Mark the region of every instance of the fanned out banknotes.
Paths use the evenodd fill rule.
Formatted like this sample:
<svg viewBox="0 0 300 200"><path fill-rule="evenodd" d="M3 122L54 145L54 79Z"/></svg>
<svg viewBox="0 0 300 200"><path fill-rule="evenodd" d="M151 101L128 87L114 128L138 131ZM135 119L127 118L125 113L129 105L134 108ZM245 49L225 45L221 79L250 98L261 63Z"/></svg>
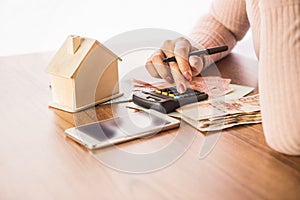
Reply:
<svg viewBox="0 0 300 200"><path fill-rule="evenodd" d="M189 86L190 87L196 90L206 92L210 97L208 101L204 101L183 106L177 109L177 113L170 113L170 116L179 117L202 132L212 131L217 131L239 125L261 123L261 115L259 101L259 95L256 95L238 98L230 99L219 97L233 92L233 89L231 88L230 79L224 79L220 77L194 77ZM134 80L135 87L141 89L147 89L151 90L156 89L161 89L174 86L174 85L165 82L155 83L148 83L138 80ZM133 105L128 106L138 108Z"/></svg>

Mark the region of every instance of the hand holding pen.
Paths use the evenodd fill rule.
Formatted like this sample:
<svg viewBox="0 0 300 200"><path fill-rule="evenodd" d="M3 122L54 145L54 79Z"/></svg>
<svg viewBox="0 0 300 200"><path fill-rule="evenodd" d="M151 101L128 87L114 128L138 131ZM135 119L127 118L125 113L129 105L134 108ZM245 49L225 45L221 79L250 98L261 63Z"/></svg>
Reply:
<svg viewBox="0 0 300 200"><path fill-rule="evenodd" d="M149 59L146 64L146 67L151 76L157 78L161 78L165 79L168 83L176 83L177 88L178 92L183 93L186 89L186 81L191 81L192 77L198 75L202 70L204 66L202 56L209 55L229 50L227 46L215 47L206 49L198 50L194 47L191 44L187 39L183 38L179 38L175 40L166 40L160 50L156 51Z"/></svg>

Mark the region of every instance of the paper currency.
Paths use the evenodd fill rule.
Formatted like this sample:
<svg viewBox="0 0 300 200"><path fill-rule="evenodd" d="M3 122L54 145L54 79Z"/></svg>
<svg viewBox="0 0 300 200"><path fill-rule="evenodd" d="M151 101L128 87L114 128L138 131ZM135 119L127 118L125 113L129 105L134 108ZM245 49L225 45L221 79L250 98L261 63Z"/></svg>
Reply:
<svg viewBox="0 0 300 200"><path fill-rule="evenodd" d="M181 107L182 108L177 109L177 112L181 113L181 118L196 128L201 131L215 131L239 125L245 124L260 123L261 121L261 116L259 104L259 95L254 95L226 101L216 100L218 101L212 101L202 102Z"/></svg>
<svg viewBox="0 0 300 200"><path fill-rule="evenodd" d="M183 106L177 109L176 111L180 113L188 116L193 119L198 120L214 117L223 116L228 114L245 113L249 112L258 111L260 110L259 103L259 95L253 95L255 96L250 96L224 101L219 99L215 100L213 99L209 101L195 103Z"/></svg>
<svg viewBox="0 0 300 200"><path fill-rule="evenodd" d="M242 97L252 91L255 88L230 84L231 80L218 77L194 77L187 87L189 87L199 91L203 91L210 95L209 100L195 103L183 106L177 109L176 112L170 113L171 116L182 119L199 130L204 132L209 131L216 131L232 127L234 126L246 124L261 123L261 117L259 101L259 95L257 95ZM167 88L176 85L163 82L150 83L138 80L133 80L135 88L139 90L150 90ZM128 107L134 107L133 105Z"/></svg>
<svg viewBox="0 0 300 200"><path fill-rule="evenodd" d="M225 95L225 100L234 99L240 98L247 95L253 91L255 89L252 87L239 85L233 84L229 84L229 88L233 89L233 92L231 92Z"/></svg>
<svg viewBox="0 0 300 200"><path fill-rule="evenodd" d="M213 98L225 95L233 91L233 89L229 87L231 80L232 79L226 79L216 76L211 76L207 77L193 77L192 81L191 82L187 82L187 87L191 88L198 91L204 92L208 94L210 98ZM134 87L137 88L145 90L146 89L158 89L169 88L175 86L175 84L171 84L163 81L163 82L150 83L135 79L133 80L134 84Z"/></svg>
<svg viewBox="0 0 300 200"><path fill-rule="evenodd" d="M215 97L222 96L233 91L229 86L231 79L225 79L220 77L214 76L210 76L208 77L194 77L190 83L189 83L191 88L195 90L201 91L206 93L211 97Z"/></svg>

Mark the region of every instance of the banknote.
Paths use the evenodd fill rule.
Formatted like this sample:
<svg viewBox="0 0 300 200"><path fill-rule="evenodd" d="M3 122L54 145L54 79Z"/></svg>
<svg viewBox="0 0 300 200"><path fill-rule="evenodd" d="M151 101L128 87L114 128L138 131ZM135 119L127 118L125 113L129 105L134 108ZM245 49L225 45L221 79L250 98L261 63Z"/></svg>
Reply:
<svg viewBox="0 0 300 200"><path fill-rule="evenodd" d="M189 116L189 118L200 121L199 120L211 118L225 116L229 114L246 113L248 113L261 110L260 109L259 102L259 95L252 95L254 96L249 96L236 99L228 100L226 101L218 99L216 100L213 99L208 101L191 104L183 106L177 109L176 111L182 114L182 115Z"/></svg>
<svg viewBox="0 0 300 200"><path fill-rule="evenodd" d="M224 95L232 91L233 91L229 86L231 79L227 79L215 76L211 76L207 77L194 77L190 83L189 84L192 89L204 92L208 94L212 97L216 97Z"/></svg>
<svg viewBox="0 0 300 200"><path fill-rule="evenodd" d="M225 95L233 91L233 89L229 87L231 80L232 79L227 79L216 76L209 76L207 77L193 77L192 81L186 83L188 87L193 89L199 91L207 93L210 97L211 98L213 98ZM175 86L175 83L171 84L167 82L163 81L153 83L149 83L141 80L135 79L133 79L134 87L136 88L145 90L146 89L161 89L173 87Z"/></svg>
<svg viewBox="0 0 300 200"><path fill-rule="evenodd" d="M197 110L202 113L208 112L210 114L202 115L202 119L198 119L188 113L184 112L180 113L178 112L181 108L176 110L178 111L168 114L173 117L180 118L197 129L203 132L212 131L218 131L235 126L249 124L261 123L261 113L259 109L259 98L258 94L253 96L250 96L233 100L225 101L225 104L228 104L228 112L222 111L220 114L209 111L214 109L215 107L209 106L204 109L201 107ZM139 110L145 109L138 106L131 102L127 107L132 108ZM237 104L244 104L243 103L248 105L237 106ZM194 106L187 106L194 109ZM253 107L250 110L250 106L255 106ZM216 115L209 115L213 113ZM208 106L209 104L204 103Z"/></svg>
<svg viewBox="0 0 300 200"><path fill-rule="evenodd" d="M204 132L209 131L217 131L239 125L261 123L261 117L259 99L259 95L240 97L252 91L254 88L229 84L232 80L219 77L194 77L192 81L189 83L189 87L199 91L203 91L209 94L209 100L186 105L179 108L170 115L182 119L199 130ZM140 90L149 89L147 90L161 89L175 86L173 85L166 82L160 82L150 83L139 80L134 80L134 86ZM243 91L242 92L235 94L232 88ZM232 93L232 98L228 97ZM246 90L240 90L245 87ZM224 95L224 97L218 97Z"/></svg>
<svg viewBox="0 0 300 200"><path fill-rule="evenodd" d="M239 125L258 123L261 123L261 114L259 104L259 95L254 95L226 101L219 101L213 102L209 101L205 102L182 107L176 110L181 113L181 118L185 121L201 131L215 131L224 129Z"/></svg>
<svg viewBox="0 0 300 200"><path fill-rule="evenodd" d="M235 126L242 125L250 124L261 123L261 116L251 117L249 118L246 116L238 118L229 118L213 122L213 123L209 121L201 121L203 120L197 121L192 119L186 116L182 115L181 117L184 121L188 123L197 129L204 132L209 131L217 131L221 130Z"/></svg>

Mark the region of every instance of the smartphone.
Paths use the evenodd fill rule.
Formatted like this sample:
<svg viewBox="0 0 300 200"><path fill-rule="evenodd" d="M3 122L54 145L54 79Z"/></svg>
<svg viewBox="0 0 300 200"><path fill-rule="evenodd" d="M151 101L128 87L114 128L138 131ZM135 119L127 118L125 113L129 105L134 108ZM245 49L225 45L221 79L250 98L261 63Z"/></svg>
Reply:
<svg viewBox="0 0 300 200"><path fill-rule="evenodd" d="M83 145L87 148L92 150L101 148L128 141L135 139L149 136L160 132L178 127L180 123L180 121L169 116L165 114L160 113L154 110L150 110L148 111L138 112L105 120L92 123L72 128L65 130L66 135L79 143Z"/></svg>

